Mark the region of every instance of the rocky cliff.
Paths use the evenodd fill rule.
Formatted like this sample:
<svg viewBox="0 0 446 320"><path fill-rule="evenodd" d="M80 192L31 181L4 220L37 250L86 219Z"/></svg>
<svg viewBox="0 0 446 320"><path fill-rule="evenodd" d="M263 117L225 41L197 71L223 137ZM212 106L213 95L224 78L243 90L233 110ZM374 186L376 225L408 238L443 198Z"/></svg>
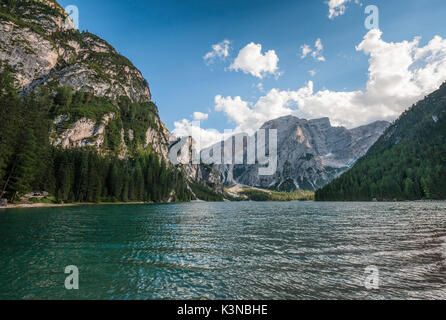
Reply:
<svg viewBox="0 0 446 320"><path fill-rule="evenodd" d="M190 180L194 181L206 186L211 189L221 193L224 193L224 182L222 174L217 166L210 164L198 163L192 160L196 157L197 153L193 139L190 137L175 138L172 134L171 137L172 140L169 147L170 156L173 158L176 152L176 159L169 159L179 166Z"/></svg>
<svg viewBox="0 0 446 320"><path fill-rule="evenodd" d="M47 0L18 0L12 1L2 0L0 10L0 59L12 66L16 72L18 81L17 85L23 90L29 90L43 84L51 83L71 86L75 91L80 90L92 92L96 95L102 96L115 100L121 96L127 96L134 102L143 102L150 101L151 95L147 82L129 60L118 54L116 50L105 41L90 33L76 31L72 22L63 9L55 1Z"/></svg>
<svg viewBox="0 0 446 320"><path fill-rule="evenodd" d="M259 164L247 164L246 147L246 141L244 145L244 164L226 165L217 165L225 185L237 184L285 191L298 189L305 190L314 190L323 186L348 169L360 158L365 155L367 151L376 141L390 124L384 121L380 121L364 126L350 130L343 127L332 127L328 118L312 120L299 119L292 116L288 116L267 122L260 128L266 130L277 129L277 171L272 175L259 175ZM210 153L209 149L201 151L205 154Z"/></svg>
<svg viewBox="0 0 446 320"><path fill-rule="evenodd" d="M74 30L74 25L64 10L55 0L0 0L0 62L3 67L8 66L12 68L16 81L16 86L24 93L35 91L39 88L47 88L55 94L60 87L71 87L75 93L81 91L97 97L103 97L114 105L97 112L95 120L86 112L84 117L75 117L69 112L56 110L52 135L52 142L65 148L74 148L82 146L92 146L104 153L110 152L104 141L112 126L116 128L122 139L118 154L123 158L132 150L128 145L133 145L136 138L139 145L133 149L151 148L167 159L169 132L159 118L157 108L151 101L151 93L147 82L137 68L126 58L117 53L115 49L105 41L90 33ZM144 116L148 118L143 121L124 116L123 101L126 106L137 104L142 105L145 111ZM144 137L135 136L137 130L144 131ZM133 128L134 124L138 129Z"/></svg>

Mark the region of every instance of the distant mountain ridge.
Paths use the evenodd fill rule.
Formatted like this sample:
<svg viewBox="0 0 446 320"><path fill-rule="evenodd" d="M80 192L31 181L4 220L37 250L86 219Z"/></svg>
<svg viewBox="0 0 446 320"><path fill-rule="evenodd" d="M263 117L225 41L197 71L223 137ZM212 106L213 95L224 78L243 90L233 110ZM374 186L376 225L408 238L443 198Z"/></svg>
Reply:
<svg viewBox="0 0 446 320"><path fill-rule="evenodd" d="M278 135L278 165L276 173L270 176L259 176L259 164L250 165L246 163L242 164L230 165L225 164L217 166L221 174L225 185L241 184L249 186L272 189L282 191L299 190L315 190L323 186L348 169L361 157L362 157L390 124L385 121L379 121L350 130L343 127L332 127L329 118L309 120L302 119L292 116L288 116L266 122L261 128L265 130L277 129ZM205 155L210 152L211 147L202 151Z"/></svg>
<svg viewBox="0 0 446 320"><path fill-rule="evenodd" d="M400 116L384 133L363 158L358 161L353 168L331 183L316 192L316 199L322 201L350 201L397 200L446 199L446 82L436 91L414 105Z"/></svg>

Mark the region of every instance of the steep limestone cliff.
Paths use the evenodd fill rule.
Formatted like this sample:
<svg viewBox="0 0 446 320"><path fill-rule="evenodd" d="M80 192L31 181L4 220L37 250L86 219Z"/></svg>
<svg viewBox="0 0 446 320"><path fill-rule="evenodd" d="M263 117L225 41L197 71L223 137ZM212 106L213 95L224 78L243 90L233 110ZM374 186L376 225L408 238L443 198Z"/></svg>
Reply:
<svg viewBox="0 0 446 320"><path fill-rule="evenodd" d="M314 190L326 184L352 166L358 159L362 157L390 124L384 121L380 121L361 127L350 130L343 127L332 127L328 118L310 120L300 119L290 116L268 121L260 128L266 130L277 129L277 169L273 175L259 175L259 164L247 164L246 151L246 142L243 147L244 159L244 164L237 164L233 165L223 164L217 166L226 185L240 184L250 186L286 191L299 189L304 190ZM202 155L211 153L210 148L202 151Z"/></svg>
<svg viewBox="0 0 446 320"><path fill-rule="evenodd" d="M167 161L168 146L170 133L159 118L157 108L151 101L151 93L147 82L137 68L126 58L117 53L115 49L104 40L88 32L78 32L64 10L55 0L0 0L0 65L12 68L16 81L16 86L24 93L35 91L39 88L45 88L56 94L58 89L62 87L73 88L73 93L81 91L96 97L104 97L113 104L104 109L97 108L94 120L87 111L83 117L73 117L71 104L67 110L55 110L52 142L65 148L73 148L90 145L105 154L111 151L105 142L112 127L120 134L121 145L117 153L123 158L136 149L150 148L159 154ZM128 114L139 112L139 118L126 115L125 108L131 109Z"/></svg>
<svg viewBox="0 0 446 320"><path fill-rule="evenodd" d="M150 101L151 95L147 82L143 77L140 71L135 68L129 60L118 54L116 50L105 41L94 35L87 32L80 33L74 29L74 25L63 9L56 2L49 0L19 0L11 1L1 1L0 14L0 59L13 67L17 74L18 81L17 85L23 90L29 90L43 84L51 83L61 85L69 85L75 90L83 90L115 100L122 96L127 96L134 102L143 102Z"/></svg>

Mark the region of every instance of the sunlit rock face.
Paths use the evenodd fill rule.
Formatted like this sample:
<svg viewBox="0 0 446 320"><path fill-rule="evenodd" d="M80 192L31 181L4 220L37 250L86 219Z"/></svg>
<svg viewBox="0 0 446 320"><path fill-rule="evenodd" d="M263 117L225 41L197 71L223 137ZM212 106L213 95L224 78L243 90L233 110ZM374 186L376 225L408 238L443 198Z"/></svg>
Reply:
<svg viewBox="0 0 446 320"><path fill-rule="evenodd" d="M0 16L0 60L12 67L16 74L18 88L25 91L31 90L42 84L69 85L75 90L83 90L115 100L122 96L126 96L133 102L143 102L151 100L151 93L147 82L129 60L118 54L116 50L105 41L94 35L87 32L80 33L74 30L74 25L63 9L55 1L47 0L23 0L17 2L14 8L6 8L6 4L1 5L3 11L7 11L14 18L10 19L4 16Z"/></svg>
<svg viewBox="0 0 446 320"><path fill-rule="evenodd" d="M84 147L94 147L101 151L104 144L104 138L106 127L115 117L115 113L111 113L104 116L102 120L98 123L88 118L82 118L71 125L71 127L63 132L55 138L52 139L52 143L65 149ZM54 124L57 126L64 121L69 120L67 116L61 115L54 120Z"/></svg>
<svg viewBox="0 0 446 320"><path fill-rule="evenodd" d="M277 169L273 175L259 175L259 164L250 165L246 163L246 155L244 164L227 165L229 164L218 165L219 170L226 185L236 184L281 190L294 190L299 189L314 190L326 184L348 169L360 158L365 155L368 150L376 141L390 124L384 121L375 122L365 126L349 130L343 127L333 127L328 118L310 120L300 119L292 116L288 116L267 122L262 127L267 133L269 129L277 129ZM246 142L243 147L246 154Z"/></svg>
<svg viewBox="0 0 446 320"><path fill-rule="evenodd" d="M119 101L124 98L131 103L148 103L152 99L148 83L139 70L126 58L122 56L106 41L90 33L74 31L74 25L63 8L54 0L16 0L13 7L7 7L4 1L0 5L0 10L6 14L0 15L0 69L8 67L13 71L16 81L15 86L23 93L28 93L44 86L51 89L53 94L61 86L73 87L73 92L80 91L88 92L99 97L104 97L115 105L115 111L105 113L97 119L82 118L78 119L71 119L65 114L56 115L51 135L52 144L65 148L94 147L103 154L107 154L104 141L108 125L114 122L121 122ZM137 148L150 149L159 154L168 163L168 150L170 133L160 119L155 105L150 124L145 125L146 134ZM129 130L121 131L120 157L128 157L128 144L134 140L134 131L132 125ZM141 127L140 123L135 123L135 127Z"/></svg>

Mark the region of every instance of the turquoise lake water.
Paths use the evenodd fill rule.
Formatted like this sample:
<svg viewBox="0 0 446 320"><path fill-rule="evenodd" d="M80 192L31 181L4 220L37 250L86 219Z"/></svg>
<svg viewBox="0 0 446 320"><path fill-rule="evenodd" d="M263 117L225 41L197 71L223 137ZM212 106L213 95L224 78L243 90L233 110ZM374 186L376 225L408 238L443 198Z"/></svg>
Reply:
<svg viewBox="0 0 446 320"><path fill-rule="evenodd" d="M236 202L232 203L193 203L162 205L120 205L8 210L0 211L0 299L441 299L446 299L446 202L418 203L321 203L305 202L271 203ZM74 265L79 269L79 290L65 290L65 266ZM371 266L379 272L379 289L367 289L364 283L368 275L364 271Z"/></svg>

